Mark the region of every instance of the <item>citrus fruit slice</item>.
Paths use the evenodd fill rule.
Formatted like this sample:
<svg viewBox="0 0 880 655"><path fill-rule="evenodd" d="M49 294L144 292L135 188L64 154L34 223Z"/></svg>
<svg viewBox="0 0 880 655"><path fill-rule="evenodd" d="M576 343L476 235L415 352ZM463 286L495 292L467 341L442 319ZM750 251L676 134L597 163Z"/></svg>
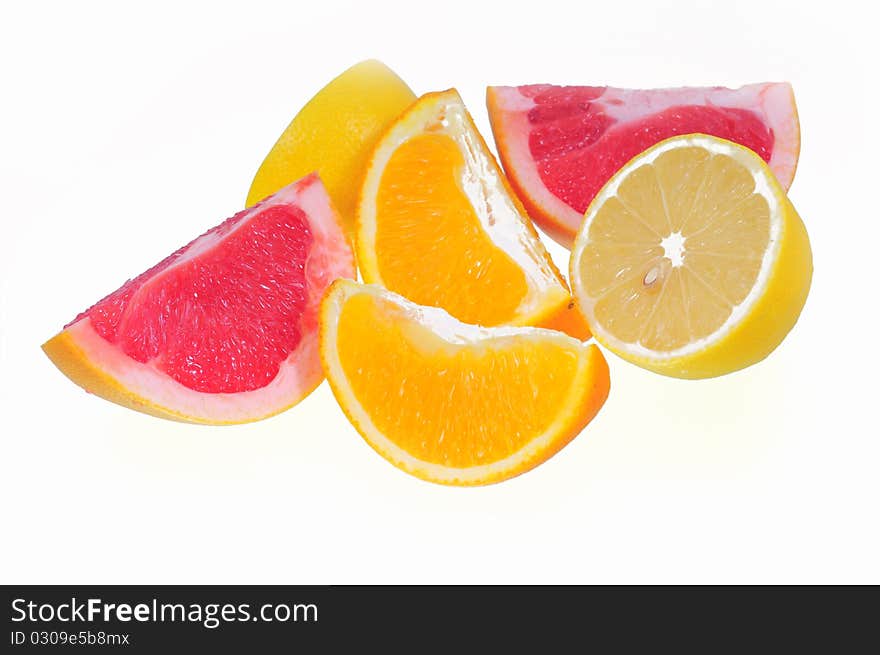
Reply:
<svg viewBox="0 0 880 655"><path fill-rule="evenodd" d="M797 321L810 287L812 271L811 248L804 225L771 170L755 152L731 142L706 135L688 135L665 140L628 162L596 196L587 212L572 251L570 270L575 297L597 339L623 358L653 371L682 378L703 378L725 374L758 362L774 350Z"/></svg>
<svg viewBox="0 0 880 655"><path fill-rule="evenodd" d="M488 326L507 324L541 324L557 320L568 308L571 298L566 285L475 126L455 89L424 95L392 124L378 141L367 168L359 202L356 242L358 262L364 282L381 284L419 304L442 307L461 321Z"/></svg>
<svg viewBox="0 0 880 655"><path fill-rule="evenodd" d="M598 348L553 330L524 327L483 328L459 322L442 309L417 305L381 287L340 280L332 285L321 307L321 355L329 383L343 411L371 447L397 467L424 480L451 485L478 485L501 481L527 471L550 457L577 435L599 410L609 393L608 366Z"/></svg>
<svg viewBox="0 0 880 655"><path fill-rule="evenodd" d="M342 218L346 229L350 231L354 218L357 193L368 154L384 128L417 98L408 87L389 67L376 60L368 60L351 67L322 88L297 114L281 135L259 168L249 190L246 204L250 206L288 184L314 171L318 172Z"/></svg>
<svg viewBox="0 0 880 655"><path fill-rule="evenodd" d="M730 89L720 87L637 90L602 87L537 85L487 88L489 116L501 160L513 186L536 222L559 243L569 247L593 197L620 167L643 150L669 137L691 133L704 133L733 141L754 150L769 164L783 188L788 189L794 176L800 145L798 117L792 90L788 83L762 83Z"/></svg>
<svg viewBox="0 0 880 655"><path fill-rule="evenodd" d="M267 417L288 408L310 393L323 379L317 343L318 306L325 290L337 276L354 277L353 256L320 178L313 174L216 226L85 311L42 347L61 372L87 391L124 406L161 417L196 423L240 423Z"/></svg>

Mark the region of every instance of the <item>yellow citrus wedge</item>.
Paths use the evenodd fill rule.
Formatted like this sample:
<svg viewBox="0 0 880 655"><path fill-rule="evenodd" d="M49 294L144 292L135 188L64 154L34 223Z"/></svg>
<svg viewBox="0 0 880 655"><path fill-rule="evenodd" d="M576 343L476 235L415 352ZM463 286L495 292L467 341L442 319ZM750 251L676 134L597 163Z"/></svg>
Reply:
<svg viewBox="0 0 880 655"><path fill-rule="evenodd" d="M375 146L365 174L357 211L356 251L363 281L381 284L419 304L443 308L461 321L487 326L509 325L545 325L564 326L582 338L587 336L583 322L572 328L571 315L577 318L566 283L556 269L517 197L513 193L455 89L424 95L389 127Z"/></svg>
<svg viewBox="0 0 880 655"><path fill-rule="evenodd" d="M811 249L805 226L766 163L752 151L731 142L706 135L688 135L665 140L630 160L600 191L588 209L573 248L570 269L574 296L597 340L624 359L658 373L685 378L703 378L721 375L755 364L775 349L795 324L808 295L812 273Z"/></svg>
<svg viewBox="0 0 880 655"><path fill-rule="evenodd" d="M350 234L353 224L357 194L368 155L379 135L416 97L405 83L388 67L376 60L368 60L351 67L322 88L299 112L283 132L259 168L249 190L246 206L250 206L305 175L317 170Z"/></svg>
<svg viewBox="0 0 880 655"><path fill-rule="evenodd" d="M397 467L421 479L449 485L483 485L511 478L541 464L575 437L596 414L609 394L608 366L598 348L553 330L525 327L484 328L461 323L439 308L419 306L377 285L364 285L339 279L332 285L322 303L320 322L320 350L327 378L342 410L371 447Z"/></svg>

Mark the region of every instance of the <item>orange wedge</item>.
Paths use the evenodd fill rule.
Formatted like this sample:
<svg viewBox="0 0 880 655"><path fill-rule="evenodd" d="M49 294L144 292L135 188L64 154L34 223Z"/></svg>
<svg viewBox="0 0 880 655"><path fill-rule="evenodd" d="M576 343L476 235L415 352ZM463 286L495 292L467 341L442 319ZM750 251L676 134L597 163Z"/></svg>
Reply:
<svg viewBox="0 0 880 655"><path fill-rule="evenodd" d="M362 285L342 278L333 283L322 303L320 321L320 351L327 378L342 410L371 447L397 467L419 478L448 485L481 485L509 479L542 463L573 439L597 413L609 393L608 365L598 348L553 330L530 327L479 327L459 322L442 309L419 306L377 285Z"/></svg>
<svg viewBox="0 0 880 655"><path fill-rule="evenodd" d="M356 251L363 281L381 284L419 304L443 308L461 321L486 326L509 325L534 325L560 327L583 339L588 334L585 322L577 320L566 283L554 265L520 203L512 191L455 89L424 95L391 124L375 146L366 171L357 210Z"/></svg>

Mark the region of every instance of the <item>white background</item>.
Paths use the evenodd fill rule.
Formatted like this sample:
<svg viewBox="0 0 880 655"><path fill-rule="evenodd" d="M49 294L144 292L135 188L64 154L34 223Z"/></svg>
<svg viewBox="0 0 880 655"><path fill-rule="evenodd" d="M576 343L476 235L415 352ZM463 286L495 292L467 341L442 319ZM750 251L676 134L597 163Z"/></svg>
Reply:
<svg viewBox="0 0 880 655"><path fill-rule="evenodd" d="M345 3L244 3L241 9L153 2L136 11L126 3L5 3L0 20L0 198L0 402L2 406L0 469L0 583L189 583L880 582L878 390L878 259L876 37L857 3L697 2ZM226 428L181 425L141 415L87 395L53 368L38 347L79 311L242 206L254 171L287 122L316 90L352 63L374 56L388 63L419 93L456 86L488 138L484 85L548 82L646 87L790 80L795 87L804 144L791 196L810 232L815 260L813 289L797 327L768 361L717 381L685 382L652 375L609 355L613 392L599 416L580 437L549 462L520 478L484 489L443 488L410 478L378 457L345 421L325 383L293 411L257 424ZM552 245L553 255L564 269L568 253Z"/></svg>

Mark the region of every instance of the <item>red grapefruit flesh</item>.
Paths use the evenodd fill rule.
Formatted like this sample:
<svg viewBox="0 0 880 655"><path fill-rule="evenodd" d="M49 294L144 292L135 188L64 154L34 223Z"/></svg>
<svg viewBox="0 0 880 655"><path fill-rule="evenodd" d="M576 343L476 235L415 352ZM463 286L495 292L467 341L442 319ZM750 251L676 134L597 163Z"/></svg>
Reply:
<svg viewBox="0 0 880 655"><path fill-rule="evenodd" d="M602 87L538 85L487 88L487 102L493 133L505 171L532 218L552 237L569 248L593 197L627 161L658 142L679 134L702 133L730 140L756 151L768 164L783 187L788 190L794 176L800 145L798 117L792 89L788 83L764 83L729 89L720 87L637 90Z"/></svg>
<svg viewBox="0 0 880 655"><path fill-rule="evenodd" d="M221 223L89 308L43 346L48 355L63 373L88 391L128 407L166 418L199 423L240 423L267 417L290 407L310 393L323 379L317 344L317 311L326 288L338 277L355 277L354 261L337 214L317 174L312 174Z"/></svg>

